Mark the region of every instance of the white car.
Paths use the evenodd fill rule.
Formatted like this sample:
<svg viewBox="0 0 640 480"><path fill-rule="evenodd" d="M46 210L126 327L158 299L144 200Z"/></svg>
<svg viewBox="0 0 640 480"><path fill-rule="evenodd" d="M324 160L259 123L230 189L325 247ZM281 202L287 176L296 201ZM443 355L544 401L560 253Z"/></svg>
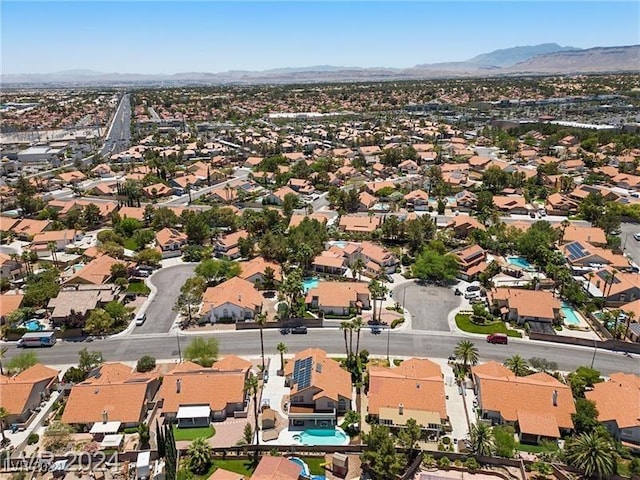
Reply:
<svg viewBox="0 0 640 480"><path fill-rule="evenodd" d="M640 232L636 233L633 236L636 241L640 241Z"/></svg>

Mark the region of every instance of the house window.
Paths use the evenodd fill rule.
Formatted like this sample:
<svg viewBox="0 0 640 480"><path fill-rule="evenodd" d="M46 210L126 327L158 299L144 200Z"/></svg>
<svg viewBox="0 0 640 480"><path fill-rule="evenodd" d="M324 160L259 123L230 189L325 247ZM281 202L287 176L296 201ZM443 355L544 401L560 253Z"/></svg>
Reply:
<svg viewBox="0 0 640 480"><path fill-rule="evenodd" d="M338 408L341 412L342 411L346 410L346 402L344 399L340 399L338 403Z"/></svg>
<svg viewBox="0 0 640 480"><path fill-rule="evenodd" d="M225 307L223 310L223 317L225 318L229 316L228 311L227 307L226 309Z"/></svg>
<svg viewBox="0 0 640 480"><path fill-rule="evenodd" d="M331 401L328 401L328 407L331 408L335 408L335 402Z"/></svg>
<svg viewBox="0 0 640 480"><path fill-rule="evenodd" d="M293 425L298 427L300 426L304 426L305 423L304 420L294 420L293 423Z"/></svg>

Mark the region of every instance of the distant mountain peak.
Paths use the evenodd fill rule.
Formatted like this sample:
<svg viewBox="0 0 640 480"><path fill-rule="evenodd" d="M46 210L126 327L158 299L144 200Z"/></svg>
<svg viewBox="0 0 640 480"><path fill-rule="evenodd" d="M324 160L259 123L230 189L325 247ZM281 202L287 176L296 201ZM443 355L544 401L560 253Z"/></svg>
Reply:
<svg viewBox="0 0 640 480"><path fill-rule="evenodd" d="M518 46L504 49L500 49L487 53L479 55L467 61L469 63L485 66L505 67L509 67L528 60L539 55L543 55L566 51L578 51L578 48L568 46L564 47L554 43L544 43L539 45L527 46Z"/></svg>

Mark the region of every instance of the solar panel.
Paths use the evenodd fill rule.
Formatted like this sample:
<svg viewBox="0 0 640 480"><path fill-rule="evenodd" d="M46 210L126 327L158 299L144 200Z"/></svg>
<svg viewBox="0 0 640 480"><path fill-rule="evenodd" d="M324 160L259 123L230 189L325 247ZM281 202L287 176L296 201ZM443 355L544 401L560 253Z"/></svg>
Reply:
<svg viewBox="0 0 640 480"><path fill-rule="evenodd" d="M304 359L296 361L294 365L293 379L294 383L298 385L298 389L303 389L309 387L311 382L312 364L312 359L313 358L309 357Z"/></svg>
<svg viewBox="0 0 640 480"><path fill-rule="evenodd" d="M572 243L568 245L567 246L567 250L569 253L569 258L570 260L574 260L582 258L586 256L586 253L580 243Z"/></svg>

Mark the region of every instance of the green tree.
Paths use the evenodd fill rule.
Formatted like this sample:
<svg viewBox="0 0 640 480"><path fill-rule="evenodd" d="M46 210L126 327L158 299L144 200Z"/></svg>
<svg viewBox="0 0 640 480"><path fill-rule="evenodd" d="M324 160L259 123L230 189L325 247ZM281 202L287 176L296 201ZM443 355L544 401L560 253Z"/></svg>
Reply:
<svg viewBox="0 0 640 480"><path fill-rule="evenodd" d="M37 364L38 362L38 358L35 352L24 352L17 355L8 361L6 365L6 368L10 375L13 375L21 372Z"/></svg>
<svg viewBox="0 0 640 480"><path fill-rule="evenodd" d="M186 280L180 290L180 294L176 302L175 309L182 314L181 315L186 316L189 324L193 324L193 316L198 312L204 291L206 286L203 277L191 277Z"/></svg>
<svg viewBox="0 0 640 480"><path fill-rule="evenodd" d="M395 440L388 427L374 424L371 428L370 432L363 434L363 443L365 446L360 458L362 463L362 467L372 480L387 480L399 477L404 470L406 465L406 461L403 455L397 452L395 444Z"/></svg>
<svg viewBox="0 0 640 480"><path fill-rule="evenodd" d="M115 232L129 239L136 231L141 229L143 226L142 222L134 218L126 218L122 219L115 228Z"/></svg>
<svg viewBox="0 0 640 480"><path fill-rule="evenodd" d="M529 375L530 371L527 361L518 354L514 354L514 355L508 358L503 364L517 376L525 376Z"/></svg>
<svg viewBox="0 0 640 480"><path fill-rule="evenodd" d="M409 450L412 456L417 446L419 439L420 441L422 431L420 426L415 419L409 418L406 422L405 427L399 432L398 439L401 446Z"/></svg>
<svg viewBox="0 0 640 480"><path fill-rule="evenodd" d="M493 434L492 427L484 423L476 423L470 428L468 443L469 448L472 454L479 456L492 456L495 451L495 442Z"/></svg>
<svg viewBox="0 0 640 480"><path fill-rule="evenodd" d="M558 367L556 363L540 357L533 357L529 359L529 366L533 369L539 372L543 372L548 373L553 372L558 370Z"/></svg>
<svg viewBox="0 0 640 480"><path fill-rule="evenodd" d="M196 438L188 448L187 453L189 460L189 469L195 474L203 474L208 470L212 462L212 454L211 449L204 438Z"/></svg>
<svg viewBox="0 0 640 480"><path fill-rule="evenodd" d="M453 352L457 359L463 362L463 364L465 371L468 371L469 367L477 364L479 359L478 350L474 343L468 340L460 340L456 346Z"/></svg>
<svg viewBox="0 0 640 480"><path fill-rule="evenodd" d="M89 372L95 368L101 365L104 361L102 353L98 351L89 351L86 347L79 351L79 360L78 367L84 371Z"/></svg>
<svg viewBox="0 0 640 480"><path fill-rule="evenodd" d="M147 355L142 356L137 362L136 367L136 371L141 372L148 372L153 370L156 366L156 360L154 357Z"/></svg>
<svg viewBox="0 0 640 480"><path fill-rule="evenodd" d="M245 380L244 389L246 393L252 397L253 406L254 410L254 416L255 426L254 430L255 434L255 442L257 446L259 443L258 405L257 401L259 389L259 382L258 378L255 374L251 373Z"/></svg>
<svg viewBox="0 0 640 480"><path fill-rule="evenodd" d="M577 434L588 433L592 433L600 424L598 420L598 411L595 402L578 396L575 401L576 413L572 414L572 418L574 425L574 429Z"/></svg>
<svg viewBox="0 0 640 480"><path fill-rule="evenodd" d="M110 270L111 275L113 279L122 278L126 278L128 274L126 265L125 265L121 263L115 263L111 265Z"/></svg>
<svg viewBox="0 0 640 480"><path fill-rule="evenodd" d="M195 362L204 367L210 367L217 359L219 351L218 343L216 339L212 337L207 339L200 337L195 337L185 349L184 353L184 357L186 360Z"/></svg>
<svg viewBox="0 0 640 480"><path fill-rule="evenodd" d="M445 254L427 246L418 256L412 268L413 275L423 281L446 282L450 282L454 280L460 269L457 257L451 254Z"/></svg>
<svg viewBox="0 0 640 480"><path fill-rule="evenodd" d="M121 303L116 300L114 300L105 305L104 309L110 316L117 326L125 323L131 316L131 313L129 309Z"/></svg>
<svg viewBox="0 0 640 480"><path fill-rule="evenodd" d="M268 266L264 269L262 284L262 288L266 290L273 290L275 287L275 271L272 267Z"/></svg>
<svg viewBox="0 0 640 480"><path fill-rule="evenodd" d="M279 354L280 354L281 364L281 368L280 370L284 371L284 354L287 353L288 349L287 345L283 342L279 342L276 348Z"/></svg>
<svg viewBox="0 0 640 480"><path fill-rule="evenodd" d="M285 216L290 217L296 207L297 208L299 202L297 194L289 193L284 196L283 203L283 212Z"/></svg>
<svg viewBox="0 0 640 480"><path fill-rule="evenodd" d="M135 259L139 264L151 266L155 266L159 265L162 258L162 254L158 251L154 249L148 248L140 251L136 254Z"/></svg>
<svg viewBox="0 0 640 480"><path fill-rule="evenodd" d="M149 428L147 424L143 422L138 425L139 449L148 449L149 447L150 435Z"/></svg>
<svg viewBox="0 0 640 480"><path fill-rule="evenodd" d="M100 335L109 333L113 329L114 321L110 314L104 310L99 308L99 309L92 310L87 319L84 330L91 335Z"/></svg>
<svg viewBox="0 0 640 480"><path fill-rule="evenodd" d="M565 457L569 465L583 470L587 478L592 479L602 480L611 478L616 471L618 454L609 438L601 433L594 432L592 433L584 433L567 441L565 448Z"/></svg>
<svg viewBox="0 0 640 480"><path fill-rule="evenodd" d="M495 455L500 457L509 458L513 458L515 451L516 443L514 437L514 428L508 425L498 426L493 427L493 432L495 447Z"/></svg>
<svg viewBox="0 0 640 480"><path fill-rule="evenodd" d="M603 381L598 370L592 368L587 366L581 366L576 369L576 371L569 374L568 378L568 382L571 387L574 398L584 397L584 392L587 387L591 387L595 384Z"/></svg>
<svg viewBox="0 0 640 480"><path fill-rule="evenodd" d="M8 419L9 413L5 407L0 407L0 432L2 437L2 441L1 446L4 446L7 442L7 440L4 432L5 428L5 421L7 417Z"/></svg>
<svg viewBox="0 0 640 480"><path fill-rule="evenodd" d="M84 206L83 213L83 217L84 223L90 230L100 223L101 216L99 207L95 203L90 203Z"/></svg>

